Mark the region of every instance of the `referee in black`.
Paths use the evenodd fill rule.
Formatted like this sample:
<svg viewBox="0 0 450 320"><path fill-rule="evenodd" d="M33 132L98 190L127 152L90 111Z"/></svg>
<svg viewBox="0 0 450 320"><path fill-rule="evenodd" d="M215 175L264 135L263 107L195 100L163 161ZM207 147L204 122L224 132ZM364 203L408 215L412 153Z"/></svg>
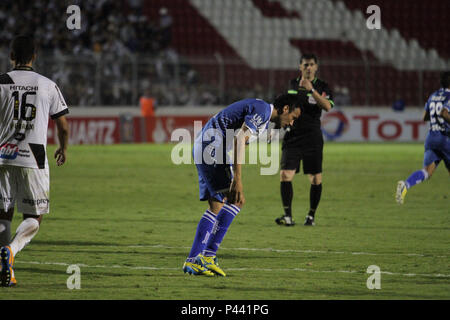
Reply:
<svg viewBox="0 0 450 320"><path fill-rule="evenodd" d="M334 104L331 91L327 83L316 77L318 66L318 58L313 54L303 54L300 60L300 76L290 81L289 89L288 93L297 95L299 102L303 107L302 117L295 120L289 131L285 135L282 146L281 168L280 172L281 190L281 195L284 211L284 215L274 220L278 225L291 226L295 224L292 218L292 208L293 190L292 181L296 173L300 172L300 165L303 160L303 173L308 176L311 184L310 191L310 209L306 217L304 224L306 226L315 226L315 214L321 197L322 189L322 171L323 149L324 144L320 119L323 109L327 112L332 108Z"/></svg>

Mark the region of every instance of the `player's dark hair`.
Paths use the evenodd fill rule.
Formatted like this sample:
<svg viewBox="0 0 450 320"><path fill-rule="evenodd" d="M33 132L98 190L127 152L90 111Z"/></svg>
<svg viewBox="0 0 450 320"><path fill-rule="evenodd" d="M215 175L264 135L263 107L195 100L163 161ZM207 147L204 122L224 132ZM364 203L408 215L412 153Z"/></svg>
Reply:
<svg viewBox="0 0 450 320"><path fill-rule="evenodd" d="M308 60L313 59L317 65L318 61L318 60L316 55L311 53L306 53L302 55L300 59L300 64L301 64L303 60Z"/></svg>
<svg viewBox="0 0 450 320"><path fill-rule="evenodd" d="M274 107L277 111L278 115L282 114L283 113L283 109L285 105L289 105L289 112L293 112L295 108L300 108L300 104L299 104L297 96L293 94L282 94L278 96L277 96L274 101L273 103Z"/></svg>
<svg viewBox="0 0 450 320"><path fill-rule="evenodd" d="M440 81L442 89L443 88L449 88L450 86L450 71L446 71L441 73L441 77Z"/></svg>
<svg viewBox="0 0 450 320"><path fill-rule="evenodd" d="M20 35L15 37L12 41L11 46L11 58L15 61L16 65L20 65L27 64L32 61L36 49L35 44L34 38L29 35Z"/></svg>

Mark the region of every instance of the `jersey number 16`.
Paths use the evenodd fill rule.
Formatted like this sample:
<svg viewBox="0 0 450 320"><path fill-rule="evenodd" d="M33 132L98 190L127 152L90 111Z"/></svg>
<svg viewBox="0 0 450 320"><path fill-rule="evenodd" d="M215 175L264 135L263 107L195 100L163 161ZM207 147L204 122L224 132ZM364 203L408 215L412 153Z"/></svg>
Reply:
<svg viewBox="0 0 450 320"><path fill-rule="evenodd" d="M30 91L22 93L21 102L20 104L19 92L15 90L12 94L12 95L14 99L14 120L19 120L19 118L25 121L32 121L36 116L36 108L33 104L29 103L26 102L27 96L30 95L36 95L36 92L32 92Z"/></svg>

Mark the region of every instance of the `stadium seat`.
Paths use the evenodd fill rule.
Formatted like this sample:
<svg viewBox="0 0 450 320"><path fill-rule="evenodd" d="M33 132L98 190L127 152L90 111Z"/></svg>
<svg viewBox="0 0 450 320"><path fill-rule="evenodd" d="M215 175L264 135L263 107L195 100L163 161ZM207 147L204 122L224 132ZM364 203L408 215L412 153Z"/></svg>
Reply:
<svg viewBox="0 0 450 320"><path fill-rule="evenodd" d="M433 48L423 47L423 36L416 36L417 29L426 25L423 20L411 24L410 12L415 19L417 11L423 10L423 5L413 5L407 1L383 2L383 29L374 31L355 28L355 25L365 25L366 14L361 3L366 4L368 0L345 0L341 1L327 0L312 1L306 0L191 0L186 2L177 2L181 9L189 8L191 14L189 20L192 27L176 30L182 33L174 44L180 54L213 56L217 51L225 60L239 61L243 64L238 67L227 68L226 86L232 83L238 87L251 86L252 81L258 81L260 77L267 78L271 74L282 74L282 70L296 70L299 55L304 52L314 52L326 63L322 68L322 74L331 83L348 87L354 104L363 104L368 101L390 106L395 95L394 89L388 85L384 85L386 77L403 84L409 70L428 68L436 70L445 66L441 48L448 48L448 44ZM371 93L367 99L365 81L355 81L355 79L365 79L368 67L372 82L370 86L378 89L385 94ZM411 7L404 13L396 15L395 10L405 6ZM343 61L353 61L354 66L339 63ZM440 15L439 10L433 9L433 14ZM208 75L204 74L206 80L212 73L210 69ZM413 100L412 96L408 94L405 99ZM280 85L277 81L272 81L275 87ZM385 5L392 10L385 10ZM370 66L363 66L370 61ZM285 85L286 79L280 84Z"/></svg>

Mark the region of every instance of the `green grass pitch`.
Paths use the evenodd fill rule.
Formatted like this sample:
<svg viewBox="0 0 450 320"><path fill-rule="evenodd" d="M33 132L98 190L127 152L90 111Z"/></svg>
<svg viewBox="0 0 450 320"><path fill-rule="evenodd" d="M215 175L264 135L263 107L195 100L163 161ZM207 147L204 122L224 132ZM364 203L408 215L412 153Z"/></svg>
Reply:
<svg viewBox="0 0 450 320"><path fill-rule="evenodd" d="M56 168L51 157L51 213L44 217L39 233L25 249L16 256L15 271L18 287L0 289L2 299L283 299L450 299L450 255L449 174L442 163L432 179L411 189L402 207L394 201L396 182L422 166L423 146L419 144L340 144L326 143L324 151L324 175L322 199L317 214L316 227L304 227L302 223L309 206L309 183L304 175L297 175L294 181L293 215L298 224L290 228L277 226L273 220L282 213L278 175L260 176L258 165L246 165L243 169L244 190L247 202L231 226L218 253L221 267L228 273L226 278L212 278L189 276L183 273L181 268L192 243L197 224L206 207L198 198L197 172L194 165L173 165L170 159L171 145L70 146L66 166ZM67 285L67 267L78 263L81 273L81 289L68 290ZM381 269L381 289L369 290L365 284L369 276L366 271L371 264ZM22 217L16 213L12 228L14 232ZM55 146L49 146L49 156L54 150Z"/></svg>

